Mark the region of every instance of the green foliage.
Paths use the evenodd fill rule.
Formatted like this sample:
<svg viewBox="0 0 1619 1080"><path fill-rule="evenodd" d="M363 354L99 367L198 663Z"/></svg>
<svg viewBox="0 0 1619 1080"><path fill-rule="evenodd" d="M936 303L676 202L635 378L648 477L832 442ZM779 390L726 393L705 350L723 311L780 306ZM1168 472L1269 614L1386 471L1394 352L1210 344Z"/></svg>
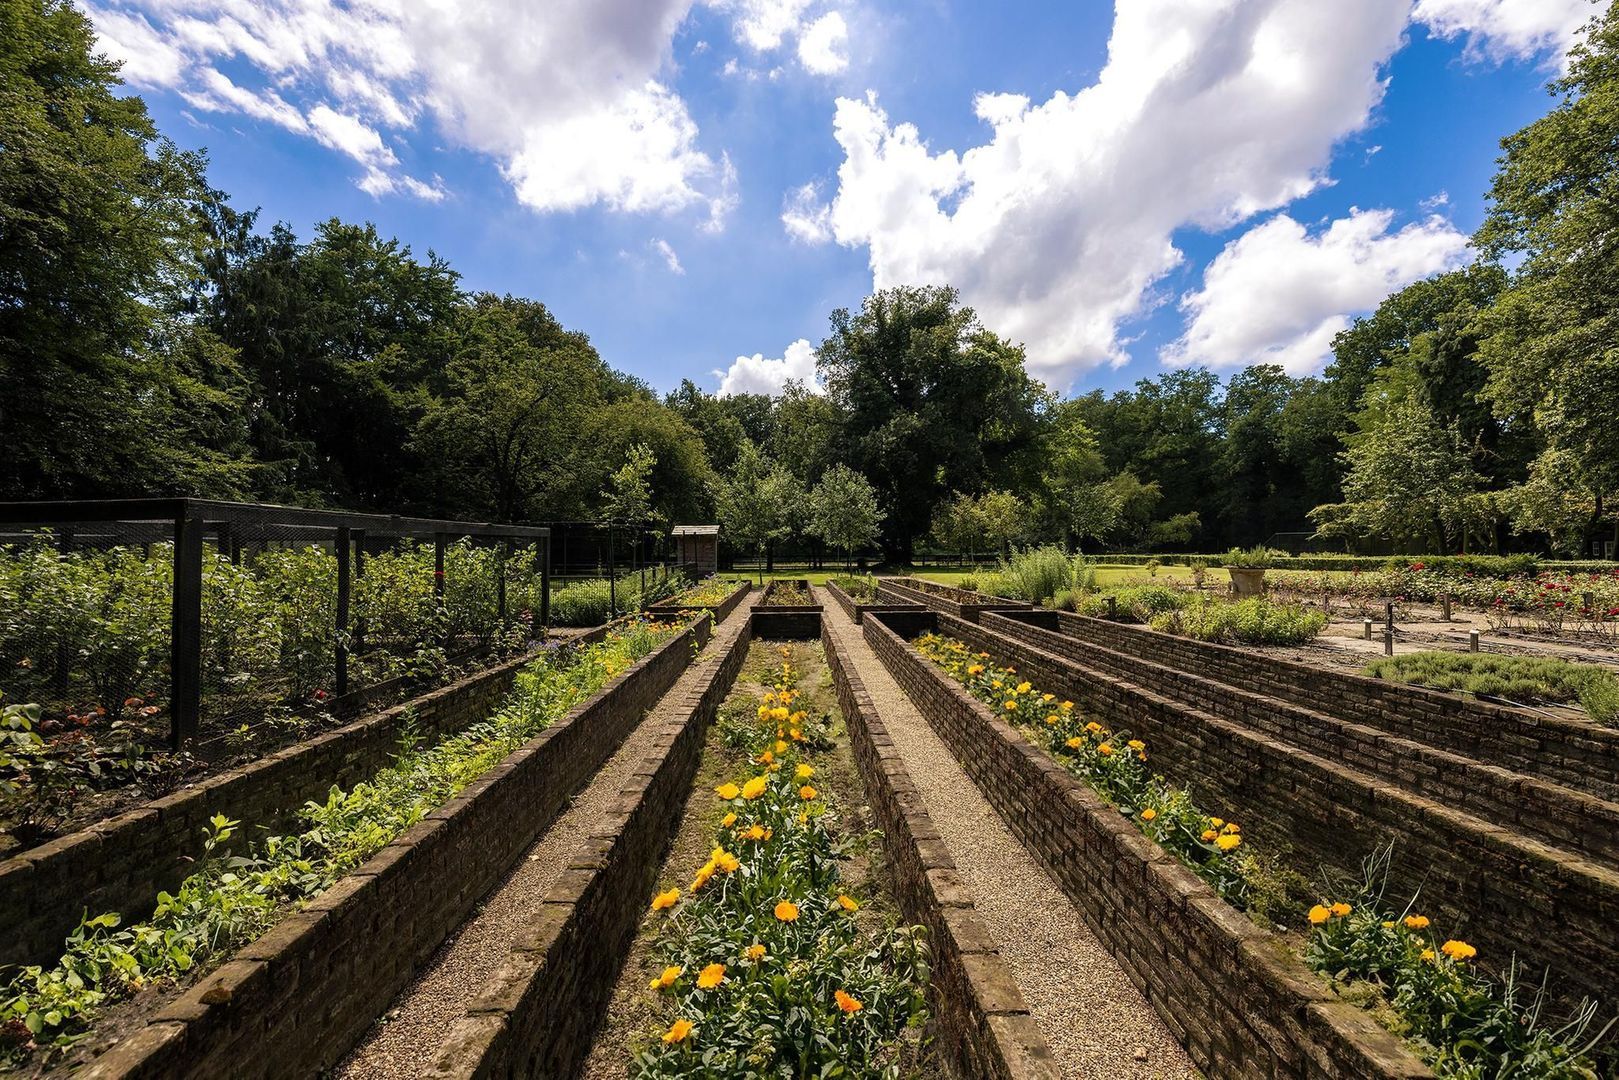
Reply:
<svg viewBox="0 0 1619 1080"><path fill-rule="evenodd" d="M1092 617L1107 617L1109 610L1108 600L1113 600L1116 612L1126 620L1142 623L1150 622L1154 617L1177 609L1187 602L1187 595L1171 587L1151 585L1119 587L1087 595L1081 601L1078 609L1080 613Z"/></svg>
<svg viewBox="0 0 1619 1080"><path fill-rule="evenodd" d="M1427 651L1379 659L1366 666L1365 673L1375 678L1520 702L1581 703L1593 720L1610 726L1619 725L1619 680L1608 668L1543 657Z"/></svg>
<svg viewBox="0 0 1619 1080"><path fill-rule="evenodd" d="M1274 566L1278 558L1287 554L1276 550L1260 547L1247 549L1231 548L1220 560L1221 566L1235 568L1262 569Z"/></svg>
<svg viewBox="0 0 1619 1080"><path fill-rule="evenodd" d="M1082 592L1094 589L1094 569L1081 558L1070 557L1058 546L1044 546L1015 553L1010 560L1002 560L996 574L996 587L989 590L996 595L1040 603L1062 591L1072 588Z"/></svg>
<svg viewBox="0 0 1619 1080"><path fill-rule="evenodd" d="M716 480L713 493L720 522L729 541L744 552L762 552L768 543L787 537L793 530L794 516L803 500L802 490L793 476L777 463L770 461L752 442L745 442L739 453L737 463L731 475Z"/></svg>
<svg viewBox="0 0 1619 1080"><path fill-rule="evenodd" d="M867 603L874 602L877 596L878 584L874 575L867 574L832 577L830 581L857 602Z"/></svg>
<svg viewBox="0 0 1619 1080"><path fill-rule="evenodd" d="M884 514L879 507L875 491L865 477L842 465L837 465L826 472L809 495L810 519L808 531L835 550L844 552L846 568L854 552L875 543L879 537Z"/></svg>
<svg viewBox="0 0 1619 1080"><path fill-rule="evenodd" d="M1280 604L1260 596L1229 602L1199 595L1178 610L1162 613L1149 619L1153 629L1214 642L1257 645L1299 645L1314 639L1327 625L1327 615L1292 604Z"/></svg>
<svg viewBox="0 0 1619 1080"><path fill-rule="evenodd" d="M300 812L301 833L257 839L239 854L226 847L242 823L214 816L197 867L174 894L160 892L151 918L124 928L115 912L87 918L68 940L56 966L25 966L0 991L0 1022L21 1021L38 1047L64 1047L82 1037L102 1007L160 980L180 980L262 933L293 907L311 899L386 845L674 633L673 629L640 623L565 658L541 657L520 672L510 693L491 718L426 748L404 745L399 760L346 791L334 786L324 803L311 802ZM1 1051L15 1059L33 1048L12 1044Z"/></svg>

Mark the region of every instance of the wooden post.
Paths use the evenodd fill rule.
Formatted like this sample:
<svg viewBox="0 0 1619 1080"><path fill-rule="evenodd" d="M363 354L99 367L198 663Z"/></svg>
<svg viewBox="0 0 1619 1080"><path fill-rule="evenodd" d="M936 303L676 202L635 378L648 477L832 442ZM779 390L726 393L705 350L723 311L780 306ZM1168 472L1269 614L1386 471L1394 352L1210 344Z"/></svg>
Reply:
<svg viewBox="0 0 1619 1080"><path fill-rule="evenodd" d="M338 526L334 542L334 552L337 562L336 632L334 696L340 698L348 692L348 667L349 651L347 641L349 627L351 590L351 530L346 526Z"/></svg>
<svg viewBox="0 0 1619 1080"><path fill-rule="evenodd" d="M200 726L202 561L204 521L188 510L183 510L174 521L173 582L171 602L171 745L178 751L196 740Z"/></svg>
<svg viewBox="0 0 1619 1080"><path fill-rule="evenodd" d="M1108 596L1107 600L1108 620L1114 620L1117 616L1117 602L1115 596Z"/></svg>
<svg viewBox="0 0 1619 1080"><path fill-rule="evenodd" d="M365 574L366 554L365 550L366 530L356 529L350 531L354 544L353 573L356 580L363 579ZM351 654L356 656L363 655L367 623L363 612L354 620Z"/></svg>
<svg viewBox="0 0 1619 1080"><path fill-rule="evenodd" d="M1370 618L1364 618L1363 635L1365 640L1372 640L1373 636L1373 620Z"/></svg>

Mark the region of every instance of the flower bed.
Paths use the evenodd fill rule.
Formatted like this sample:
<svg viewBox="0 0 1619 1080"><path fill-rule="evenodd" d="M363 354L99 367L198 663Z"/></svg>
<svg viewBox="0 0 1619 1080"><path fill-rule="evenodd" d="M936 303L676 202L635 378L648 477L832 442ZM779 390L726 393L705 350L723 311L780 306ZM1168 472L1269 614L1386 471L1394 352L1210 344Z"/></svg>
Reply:
<svg viewBox="0 0 1619 1080"><path fill-rule="evenodd" d="M1509 704L1535 703L1580 704L1595 722L1619 727L1619 681L1610 669L1551 658L1429 651L1376 660L1367 666L1364 673L1375 678L1499 699Z"/></svg>
<svg viewBox="0 0 1619 1080"><path fill-rule="evenodd" d="M662 617L690 613L702 610L711 610L717 622L723 621L743 600L751 590L751 585L745 581L738 582L709 577L695 587L671 599L651 606L647 609L648 613Z"/></svg>
<svg viewBox="0 0 1619 1080"><path fill-rule="evenodd" d="M505 703L491 719L422 749L405 748L397 763L346 791L334 787L324 804L311 804L301 813L301 832L258 840L245 855L226 856L219 849L241 825L219 816L198 869L172 894L161 894L152 918L121 930L116 913L91 918L70 940L58 965L25 968L8 984L0 1001L8 1057L24 1056L37 1048L65 1049L83 1037L106 1005L150 987L185 983L229 952L321 893L467 787L514 751L678 632L675 628L637 623L557 663L543 657L519 675Z"/></svg>
<svg viewBox="0 0 1619 1080"><path fill-rule="evenodd" d="M972 653L963 642L928 633L913 643L918 652L950 675L979 700L1044 748L1065 770L1082 781L1236 908L1258 909L1269 922L1285 918L1288 894L1299 891L1298 875L1246 850L1240 826L1199 809L1188 791L1149 773L1146 744L1080 715L1072 705L1021 680L1014 669L995 664L988 652ZM1540 1000L1516 1001L1512 985L1504 987L1473 971L1458 971L1456 966L1472 959L1477 950L1458 942L1453 950L1424 958L1434 969L1431 979L1402 981L1385 999L1397 1018L1395 1030L1417 1033L1415 1048L1444 1076L1509 1075L1527 1062L1564 1061L1570 1071L1534 1074L1573 1077L1593 1074L1576 1071L1595 1067L1581 1041L1590 1016L1576 1017L1572 1028L1556 1032L1540 1024ZM1316 904L1307 917L1317 927L1350 913L1352 906ZM1313 947L1305 956L1319 972L1336 974L1323 965L1333 954ZM1464 1008L1454 990L1463 985L1473 994Z"/></svg>
<svg viewBox="0 0 1619 1080"><path fill-rule="evenodd" d="M728 744L745 750L752 764L745 774L714 789L725 811L714 832L715 847L687 885L658 890L650 902L654 912L667 912L656 945L663 965L648 992L659 997L660 1029L637 1056L631 1074L642 1077L777 1075L782 1069L798 1076L879 1074L917 1056L916 1034L925 1018L924 989L928 981L928 953L920 928L875 925L860 914L862 902L841 880L841 825L819 789L818 752L830 751L833 732L825 715L813 716L800 708L799 671L785 656L751 719L734 718L721 729Z"/></svg>
<svg viewBox="0 0 1619 1080"><path fill-rule="evenodd" d="M844 579L832 579L825 587L826 591L853 622L859 624L867 611L926 610L923 604L880 597L877 579L868 576L864 578ZM858 595L850 593L843 588L841 583L847 581L859 582L862 591Z"/></svg>

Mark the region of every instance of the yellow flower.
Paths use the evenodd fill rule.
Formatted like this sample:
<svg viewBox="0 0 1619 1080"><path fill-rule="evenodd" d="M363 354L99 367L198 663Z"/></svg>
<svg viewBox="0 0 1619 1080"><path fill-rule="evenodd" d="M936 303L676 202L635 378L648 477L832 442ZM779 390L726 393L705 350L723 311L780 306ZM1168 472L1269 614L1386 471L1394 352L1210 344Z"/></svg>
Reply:
<svg viewBox="0 0 1619 1080"><path fill-rule="evenodd" d="M788 748L789 744L778 737L778 739L774 744L774 752L778 754L784 753ZM778 736L781 734L778 730Z"/></svg>
<svg viewBox="0 0 1619 1080"><path fill-rule="evenodd" d="M1308 911L1308 918L1312 925L1322 925L1332 917L1331 909L1317 903Z"/></svg>
<svg viewBox="0 0 1619 1080"><path fill-rule="evenodd" d="M1428 928L1430 921L1428 917L1422 915L1414 914L1406 917L1404 922L1407 927L1412 930L1420 930Z"/></svg>
<svg viewBox="0 0 1619 1080"><path fill-rule="evenodd" d="M756 760L758 763L767 764L771 763L774 759L774 755L772 751L766 749Z"/></svg>
<svg viewBox="0 0 1619 1080"><path fill-rule="evenodd" d="M1202 832L1201 839L1205 842L1213 842L1219 835L1214 829L1209 829Z"/></svg>
<svg viewBox="0 0 1619 1080"><path fill-rule="evenodd" d="M757 711L758 719L763 720L768 719L771 711L769 707L762 704Z"/></svg>
<svg viewBox="0 0 1619 1080"><path fill-rule="evenodd" d="M799 910L797 906L788 900L782 900L774 907L774 915L777 920L785 922L794 922L799 916Z"/></svg>
<svg viewBox="0 0 1619 1080"><path fill-rule="evenodd" d="M1031 688L1031 684L1025 681L1020 683L1015 690L1016 694L1021 695L1030 692Z"/></svg>
<svg viewBox="0 0 1619 1080"><path fill-rule="evenodd" d="M671 907L678 901L680 893L678 888L673 887L664 892L657 894L651 904L652 910L662 910Z"/></svg>
<svg viewBox="0 0 1619 1080"><path fill-rule="evenodd" d="M691 1021L684 1019L677 1019L662 1037L662 1041L667 1045L678 1043L687 1039L692 1033L694 1026Z"/></svg>
<svg viewBox="0 0 1619 1080"><path fill-rule="evenodd" d="M790 738L795 742L799 742L803 741L803 737L799 728L792 728L789 733Z"/></svg>
<svg viewBox="0 0 1619 1080"><path fill-rule="evenodd" d="M1433 961L1435 958L1434 950L1425 948L1421 951L1420 958L1423 961Z"/></svg>
<svg viewBox="0 0 1619 1080"><path fill-rule="evenodd" d="M1127 745L1131 750L1141 751L1145 749L1145 743L1137 739L1132 739L1128 741Z"/></svg>
<svg viewBox="0 0 1619 1080"><path fill-rule="evenodd" d="M1149 807L1143 810L1140 815L1143 821L1152 822L1156 817L1157 813L1155 809Z"/></svg>
<svg viewBox="0 0 1619 1080"><path fill-rule="evenodd" d="M818 793L816 789L810 785L804 785L799 790L799 795L802 800L807 801L815 799Z"/></svg>
<svg viewBox="0 0 1619 1080"><path fill-rule="evenodd" d="M1074 707L1074 702L1067 700L1060 703L1060 708L1066 711L1071 711Z"/></svg>
<svg viewBox="0 0 1619 1080"><path fill-rule="evenodd" d="M743 834L745 838L754 841L760 841L766 838L766 831L762 825L754 824Z"/></svg>
<svg viewBox="0 0 1619 1080"><path fill-rule="evenodd" d="M660 976L654 977L651 981L651 990L668 989L683 973L683 968L676 966L669 966L664 969Z"/></svg>
<svg viewBox="0 0 1619 1080"><path fill-rule="evenodd" d="M1050 714L1045 719L1045 723L1049 726L1055 726L1059 720L1059 716L1056 714Z"/></svg>
<svg viewBox="0 0 1619 1080"><path fill-rule="evenodd" d="M714 789L717 795L723 800L729 801L739 797L740 791L734 783L728 782L719 786Z"/></svg>
<svg viewBox="0 0 1619 1080"><path fill-rule="evenodd" d="M737 816L735 812L728 812L721 821L722 827L728 828L734 825L737 820Z"/></svg>
<svg viewBox="0 0 1619 1080"><path fill-rule="evenodd" d="M1084 740L1077 736L1068 738L1065 744L1069 749L1076 750L1080 749L1084 744Z"/></svg>
<svg viewBox="0 0 1619 1080"><path fill-rule="evenodd" d="M1235 834L1240 832L1239 825L1235 822L1228 822L1225 826L1223 831L1230 834Z"/></svg>
<svg viewBox="0 0 1619 1080"><path fill-rule="evenodd" d="M700 989L712 989L718 986L725 980L726 965L719 963L711 963L704 968L699 975L696 986Z"/></svg>
<svg viewBox="0 0 1619 1080"><path fill-rule="evenodd" d="M841 989L837 989L834 995L835 1000L839 1009L846 1014L851 1014L859 1011L864 1007L861 1002Z"/></svg>
<svg viewBox="0 0 1619 1080"><path fill-rule="evenodd" d="M1463 961L1471 959L1477 955L1477 949L1464 941L1453 939L1445 942L1441 947L1441 951L1446 955L1457 961Z"/></svg>
<svg viewBox="0 0 1619 1080"><path fill-rule="evenodd" d="M771 714L772 718L779 721L783 721L787 720L790 714L789 710L784 707L778 706L771 710Z"/></svg>
<svg viewBox="0 0 1619 1080"><path fill-rule="evenodd" d="M808 779L812 777L815 771L813 767L807 764L799 764L796 770L796 777L799 779Z"/></svg>
<svg viewBox="0 0 1619 1080"><path fill-rule="evenodd" d="M1220 829L1225 824L1224 820L1218 817L1214 817L1210 819L1211 828Z"/></svg>
<svg viewBox="0 0 1619 1080"><path fill-rule="evenodd" d="M1043 693L1040 700L1044 703L1054 700L1054 694L1048 693Z"/></svg>
<svg viewBox="0 0 1619 1080"><path fill-rule="evenodd" d="M984 666L981 664L973 664L968 666L967 673L969 676L981 674L984 670Z"/></svg>
<svg viewBox="0 0 1619 1080"><path fill-rule="evenodd" d="M1015 711L1017 707L1017 702L1013 699L1008 699L1004 705L1006 711Z"/></svg>
<svg viewBox="0 0 1619 1080"><path fill-rule="evenodd" d="M721 850L717 850L714 861L718 869L727 873L734 873L740 866L739 858L732 853Z"/></svg>
<svg viewBox="0 0 1619 1080"><path fill-rule="evenodd" d="M691 888L691 892L697 892L711 879L717 869L713 862L707 862L696 873Z"/></svg>
<svg viewBox="0 0 1619 1080"><path fill-rule="evenodd" d="M750 800L756 799L764 793L768 784L768 776L762 775L748 780L742 788L740 793L743 798Z"/></svg>
<svg viewBox="0 0 1619 1080"><path fill-rule="evenodd" d="M1103 730L1102 726L1096 721L1086 723L1085 730L1093 734L1100 734Z"/></svg>
<svg viewBox="0 0 1619 1080"><path fill-rule="evenodd" d="M1099 753L1105 756L1111 755L1114 751L1114 750L1110 743L1104 742L1098 745L1097 749Z"/></svg>
<svg viewBox="0 0 1619 1080"><path fill-rule="evenodd" d="M1336 917L1344 917L1350 914L1353 909L1351 905L1341 902L1331 904L1331 912Z"/></svg>
<svg viewBox="0 0 1619 1080"><path fill-rule="evenodd" d="M1219 836L1215 841L1216 845L1220 850L1229 852L1239 846L1241 842L1241 837L1235 834L1226 833Z"/></svg>
<svg viewBox="0 0 1619 1080"><path fill-rule="evenodd" d="M838 905L846 911L851 913L857 910L859 906L858 902L847 895L840 893L837 899Z"/></svg>
<svg viewBox="0 0 1619 1080"><path fill-rule="evenodd" d="M767 771L772 773L779 772L781 768L781 762L773 762L768 766Z"/></svg>
<svg viewBox="0 0 1619 1080"><path fill-rule="evenodd" d="M755 943L747 947L745 951L746 958L752 962L757 963L765 957L767 951L765 946L759 943Z"/></svg>

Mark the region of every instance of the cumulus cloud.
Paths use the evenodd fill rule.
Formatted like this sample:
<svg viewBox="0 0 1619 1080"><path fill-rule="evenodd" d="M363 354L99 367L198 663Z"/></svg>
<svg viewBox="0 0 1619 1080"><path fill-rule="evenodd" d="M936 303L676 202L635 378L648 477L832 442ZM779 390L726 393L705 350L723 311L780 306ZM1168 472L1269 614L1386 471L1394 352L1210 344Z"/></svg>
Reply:
<svg viewBox="0 0 1619 1080"><path fill-rule="evenodd" d="M1106 64L1094 85L1035 104L1020 94L982 94L974 104L990 138L962 152L931 148L916 125L891 121L874 97L838 99L832 130L843 152L836 194L826 209L826 235L845 245L866 246L875 286L950 282L996 331L1028 344L1031 370L1061 387L1089 368L1125 359L1120 327L1155 303L1155 286L1183 259L1172 237L1181 227L1227 228L1299 198L1325 184L1333 147L1365 126L1386 89L1382 64L1398 48L1411 10L1409 0L1366 0L1349 6L1309 0L1134 0L1118 5ZM814 239L820 207L790 195L783 223L801 239Z"/></svg>
<svg viewBox="0 0 1619 1080"><path fill-rule="evenodd" d="M430 118L443 140L494 158L521 202L545 212L597 205L632 213L705 209L711 222L735 203L734 173L728 160L708 155L684 101L661 80L675 35L694 0L552 0L540 6L519 0L472 0L457 4L384 0L94 0L87 8L106 52L127 62L126 76L140 88L171 88L205 109L236 111L304 133L360 163L365 190L442 198L442 186L407 175L400 161L401 135ZM227 61L238 81L260 85L237 85L220 73Z"/></svg>
<svg viewBox="0 0 1619 1080"><path fill-rule="evenodd" d="M1412 18L1441 38L1467 37L1470 52L1496 60L1550 56L1561 62L1585 25L1599 12L1589 0L1418 0Z"/></svg>
<svg viewBox="0 0 1619 1080"><path fill-rule="evenodd" d="M1371 309L1390 293L1417 280L1460 265L1466 259L1468 239L1442 217L1434 216L1392 232L1393 211L1355 209L1314 236L1290 216L1282 213L1249 230L1231 243L1205 268L1203 288L1182 298L1181 306L1190 319L1184 336L1160 352L1165 363L1178 366L1198 364L1221 369L1259 363L1276 364L1297 375L1318 370L1329 356L1332 337L1349 325L1349 316Z"/></svg>
<svg viewBox="0 0 1619 1080"><path fill-rule="evenodd" d="M799 380L812 389L817 389L816 374L816 351L807 339L801 338L788 345L782 358L766 359L761 352L750 356L738 356L728 370L714 372L722 380L716 395L721 397L748 393L779 394L788 380Z"/></svg>
<svg viewBox="0 0 1619 1080"><path fill-rule="evenodd" d="M831 11L821 16L803 30L798 43L798 54L800 61L807 70L814 74L829 75L839 73L848 67L848 59L844 52L849 31L843 15L837 11Z"/></svg>
<svg viewBox="0 0 1619 1080"><path fill-rule="evenodd" d="M830 207L821 203L818 186L811 181L790 191L785 198L781 219L786 230L792 239L811 244L820 243L832 238Z"/></svg>

